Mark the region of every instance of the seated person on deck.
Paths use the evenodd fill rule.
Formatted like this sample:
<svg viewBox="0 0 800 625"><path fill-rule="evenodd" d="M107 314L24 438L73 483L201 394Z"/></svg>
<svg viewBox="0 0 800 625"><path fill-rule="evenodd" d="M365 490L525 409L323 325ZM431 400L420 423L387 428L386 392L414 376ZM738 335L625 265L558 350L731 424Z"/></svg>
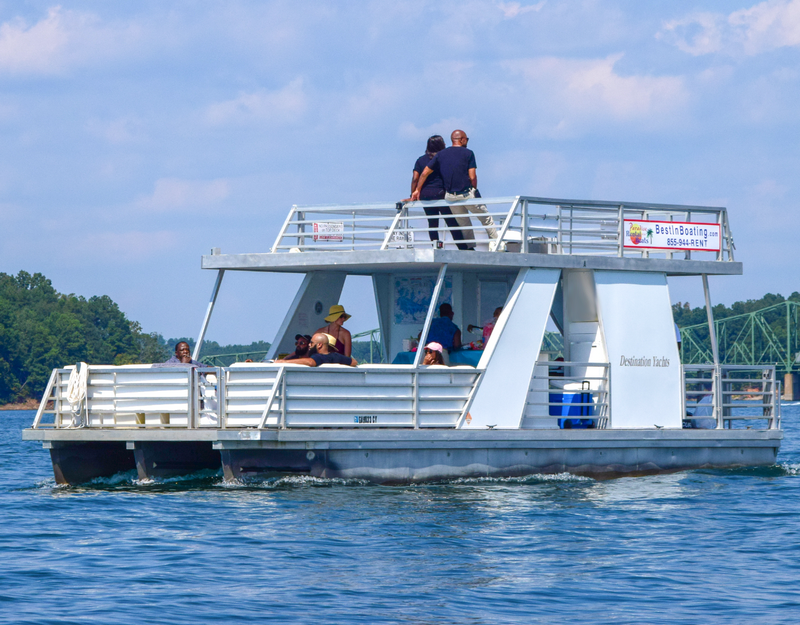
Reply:
<svg viewBox="0 0 800 625"><path fill-rule="evenodd" d="M422 364L425 365L438 365L445 366L442 354L442 347L439 343L431 342L424 347L425 355Z"/></svg>
<svg viewBox="0 0 800 625"><path fill-rule="evenodd" d="M472 332L477 329L482 330L482 337L479 343L480 349L484 349L492 333L502 311L502 307L497 307L494 312L491 320L484 322L483 326L468 325L468 331Z"/></svg>
<svg viewBox="0 0 800 625"><path fill-rule="evenodd" d="M312 337L311 346L316 349L316 353L309 357L299 358L289 361L293 364L298 364L312 367L316 367L323 364L341 364L354 367L358 364L355 359L337 352L330 346L330 338L327 334L318 332Z"/></svg>
<svg viewBox="0 0 800 625"><path fill-rule="evenodd" d="M311 335L305 335L297 334L295 337L295 351L280 360L293 360L308 357L311 340Z"/></svg>
<svg viewBox="0 0 800 625"><path fill-rule="evenodd" d="M156 367L175 366L185 364L191 365L194 367L199 367L203 366L202 363L192 359L190 346L184 340L175 344L175 354L163 363L158 363L151 366Z"/></svg>
<svg viewBox="0 0 800 625"><path fill-rule="evenodd" d="M335 349L333 350L350 357L352 347L351 342L352 340L350 332L341 326L352 316L347 314L343 306L338 304L330 307L329 314L324 320L329 324L320 328L315 332L320 333L325 333L334 337L335 343Z"/></svg>
<svg viewBox="0 0 800 625"><path fill-rule="evenodd" d="M454 313L451 304L445 303L439 306L439 317L432 320L426 341L440 343L443 349L450 350L458 350L461 346L461 331L453 322Z"/></svg>

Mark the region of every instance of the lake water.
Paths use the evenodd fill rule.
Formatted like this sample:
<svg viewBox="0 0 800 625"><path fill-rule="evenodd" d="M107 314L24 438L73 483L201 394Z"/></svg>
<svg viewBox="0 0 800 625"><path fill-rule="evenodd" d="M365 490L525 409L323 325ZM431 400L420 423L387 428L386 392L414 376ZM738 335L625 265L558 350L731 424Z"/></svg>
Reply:
<svg viewBox="0 0 800 625"><path fill-rule="evenodd" d="M783 405L785 440L775 468L695 472L601 481L564 476L501 480L472 480L436 485L389 487L304 478L281 479L256 486L226 485L218 473L198 474L187 480L140 484L133 473L79 487L56 487L48 454L38 443L20 441L20 431L32 422L33 412L0 412L0 623L341 623L799 623L800 619L800 405Z"/></svg>

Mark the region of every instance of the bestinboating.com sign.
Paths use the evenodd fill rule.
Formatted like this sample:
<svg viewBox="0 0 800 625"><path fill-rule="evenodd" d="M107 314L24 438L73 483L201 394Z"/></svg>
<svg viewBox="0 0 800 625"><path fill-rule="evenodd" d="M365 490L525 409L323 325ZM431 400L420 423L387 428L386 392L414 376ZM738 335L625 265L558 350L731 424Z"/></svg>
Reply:
<svg viewBox="0 0 800 625"><path fill-rule="evenodd" d="M626 220L624 222L624 248L702 251L721 251L721 224L682 222L668 222L644 220Z"/></svg>

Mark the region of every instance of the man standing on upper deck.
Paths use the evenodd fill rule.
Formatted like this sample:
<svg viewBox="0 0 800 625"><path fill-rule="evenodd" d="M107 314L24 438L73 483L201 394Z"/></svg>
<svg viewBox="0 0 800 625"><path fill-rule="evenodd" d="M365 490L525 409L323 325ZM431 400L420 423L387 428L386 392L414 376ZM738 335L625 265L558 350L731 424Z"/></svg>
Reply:
<svg viewBox="0 0 800 625"><path fill-rule="evenodd" d="M422 187L427 179L434 171L438 170L444 181L447 201L458 201L481 197L477 187L476 159L474 153L467 148L468 138L463 130L455 130L451 135L452 146L436 154L423 171L411 199L415 201L419 199ZM483 225L490 239L497 239L497 233L494 222L485 205L457 205L450 208L454 215L466 215L468 210L476 214ZM457 217L458 223L463 227L469 227L471 223L469 217ZM465 240L475 239L473 230L462 230ZM468 249L474 249L474 241Z"/></svg>

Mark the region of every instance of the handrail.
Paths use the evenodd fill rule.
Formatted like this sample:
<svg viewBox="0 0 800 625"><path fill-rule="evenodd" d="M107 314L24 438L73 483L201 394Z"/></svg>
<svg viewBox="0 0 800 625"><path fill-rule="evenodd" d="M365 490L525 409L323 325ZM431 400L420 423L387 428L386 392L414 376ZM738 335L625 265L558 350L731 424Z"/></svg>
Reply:
<svg viewBox="0 0 800 625"><path fill-rule="evenodd" d="M522 419L581 419L593 421L595 428L602 429L608 427L611 418L610 387L610 363L606 362L549 361L537 361L529 390L529 398L526 402ZM586 393L590 395L588 401L564 401L564 393ZM584 412L592 414L577 415L564 414L564 408L579 408ZM586 382L589 388L571 389L565 388L569 383ZM547 393L547 401L530 401L530 395ZM537 380L546 383L546 388L541 388L536 384ZM547 369L547 374L536 373L543 367ZM562 373L555 374L550 371L554 369L562 369ZM601 369L601 372L593 372L589 376L591 369ZM553 395L560 395L560 401L553 399ZM529 407L533 407L533 412L529 411ZM560 386L556 382L564 382Z"/></svg>
<svg viewBox="0 0 800 625"><path fill-rule="evenodd" d="M46 406L48 402L53 400L55 404L55 398L51 398L51 393L52 395L54 385L58 375L58 369L54 369L51 374L38 409L33 422L32 428L37 429L40 425L42 417L45 412L51 412L46 410ZM57 413L57 407L54 405L53 415ZM54 422L53 427L56 427L58 424Z"/></svg>
<svg viewBox="0 0 800 625"><path fill-rule="evenodd" d="M258 428L263 429L265 425L280 387L281 387L286 369L285 367L281 367L274 382L273 387L267 400L265 406ZM281 399L285 402L285 397Z"/></svg>
<svg viewBox="0 0 800 625"><path fill-rule="evenodd" d="M713 419L716 423L716 429L733 428L733 421L758 420L767 420L767 429L780 429L780 383L776 378L776 369L775 365L763 366L709 364L705 365L681 365L683 395L682 404L686 413L684 420L690 421L689 426L697 427L696 419ZM734 414L733 409L753 408L762 414ZM743 373L748 371L759 377L731 377L730 372L738 372ZM697 414L699 408L711 414Z"/></svg>
<svg viewBox="0 0 800 625"><path fill-rule="evenodd" d="M689 259L693 253L682 248L662 250L654 248L633 248L625 245L625 220L656 221L695 224L712 224L720 229L720 251L691 248L693 252L712 254L715 261L732 261L734 245L726 209L721 207L630 202L543 198L531 196L478 198L453 202L446 201L307 206L293 206L271 249L272 253L313 251L372 250L380 251L397 248L435 248L441 241L429 239L428 232L448 233L474 231L474 238L462 239L464 244L483 246L490 242L487 231L495 227L500 244L489 245L489 252L543 253L648 257L660 254L669 259L678 251L685 251L684 258ZM485 215L495 219L494 226L474 220L475 212L456 216L468 219L470 225L448 226L441 216L425 214L425 207L465 207L484 206ZM428 219L437 219L439 226L429 227Z"/></svg>

